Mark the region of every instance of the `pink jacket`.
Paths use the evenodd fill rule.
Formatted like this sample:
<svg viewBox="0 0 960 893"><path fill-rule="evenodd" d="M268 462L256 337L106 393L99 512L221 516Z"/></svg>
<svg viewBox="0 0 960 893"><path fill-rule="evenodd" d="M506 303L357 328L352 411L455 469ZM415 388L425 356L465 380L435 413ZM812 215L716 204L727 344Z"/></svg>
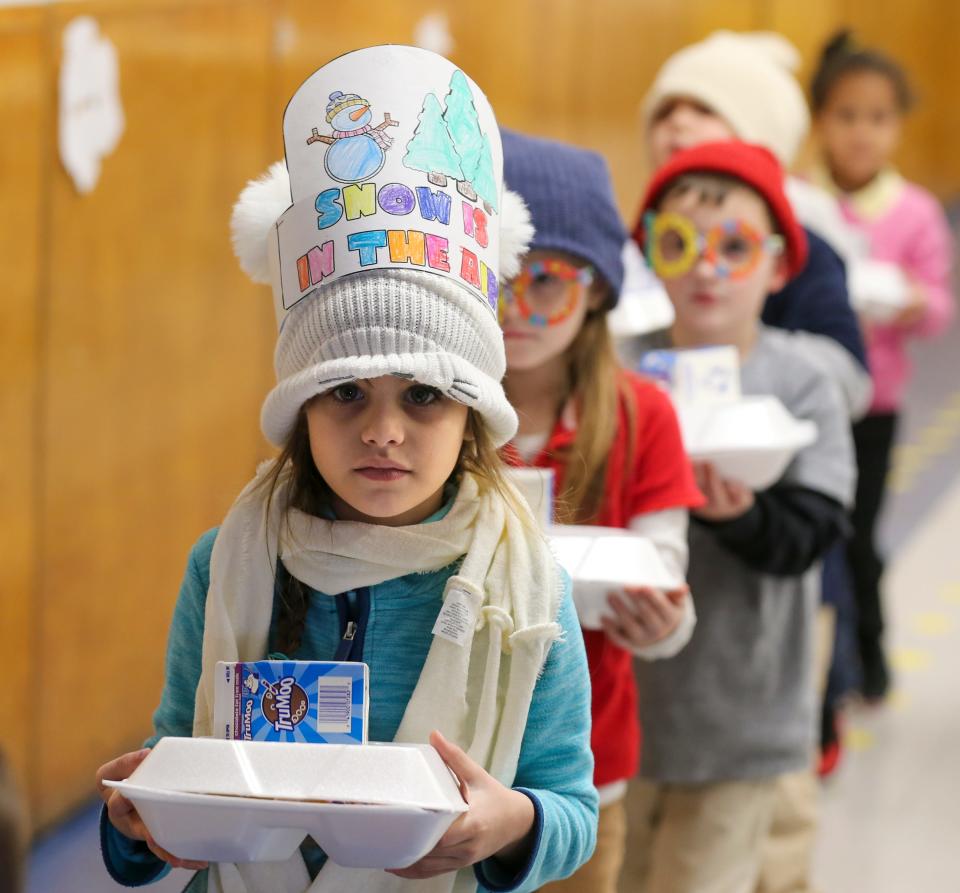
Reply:
<svg viewBox="0 0 960 893"><path fill-rule="evenodd" d="M952 257L952 236L940 204L929 192L889 172L886 199L874 215L866 216L858 195L839 197L842 213L849 223L869 237L871 258L897 263L909 279L918 281L926 290L929 303L924 318L907 330L887 323L872 326L866 337L869 364L874 383L874 394L870 413L894 412L899 409L911 369L906 347L908 339L933 337L946 330L954 315L955 307L950 285Z"/></svg>

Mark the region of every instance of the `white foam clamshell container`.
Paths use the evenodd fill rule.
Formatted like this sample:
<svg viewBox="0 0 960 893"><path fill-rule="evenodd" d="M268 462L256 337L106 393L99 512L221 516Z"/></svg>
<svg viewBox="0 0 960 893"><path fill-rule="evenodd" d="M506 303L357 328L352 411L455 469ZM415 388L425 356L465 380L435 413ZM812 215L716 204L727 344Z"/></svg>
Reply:
<svg viewBox="0 0 960 893"><path fill-rule="evenodd" d="M627 586L647 586L665 589L675 588L683 582L673 578L660 558L655 546L647 538L614 528L574 525L553 525L549 531L549 541L557 559L570 575L573 582L573 596L581 626L590 629L602 629L601 616L614 616L608 604L609 593Z"/></svg>
<svg viewBox="0 0 960 893"><path fill-rule="evenodd" d="M762 490L776 483L798 451L816 441L817 429L815 422L795 419L777 398L770 396L750 396L733 402L704 405L677 404L677 409L685 447L691 459L712 462L723 477L737 480L755 490Z"/></svg>
<svg viewBox="0 0 960 893"><path fill-rule="evenodd" d="M281 861L290 857L309 833L333 861L347 868L396 868L411 865L431 850L456 817L468 809L455 778L430 745L383 744L351 745L285 743L170 737L162 739L126 782L106 782L132 801L157 844L182 859L215 862Z"/></svg>
<svg viewBox="0 0 960 893"><path fill-rule="evenodd" d="M848 265L848 288L851 302L856 310L868 318L877 322L888 322L908 304L910 287L908 281L901 268L893 263L867 258L859 258Z"/></svg>

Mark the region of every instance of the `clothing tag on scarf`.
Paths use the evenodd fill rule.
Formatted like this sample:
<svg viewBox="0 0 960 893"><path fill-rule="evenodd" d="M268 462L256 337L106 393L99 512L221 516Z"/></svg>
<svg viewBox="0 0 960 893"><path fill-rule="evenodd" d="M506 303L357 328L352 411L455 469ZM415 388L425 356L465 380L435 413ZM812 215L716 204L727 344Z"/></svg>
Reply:
<svg viewBox="0 0 960 893"><path fill-rule="evenodd" d="M462 647L472 638L476 627L477 619L477 605L475 599L464 589L452 588L447 594L442 608L432 631L433 635L438 636Z"/></svg>

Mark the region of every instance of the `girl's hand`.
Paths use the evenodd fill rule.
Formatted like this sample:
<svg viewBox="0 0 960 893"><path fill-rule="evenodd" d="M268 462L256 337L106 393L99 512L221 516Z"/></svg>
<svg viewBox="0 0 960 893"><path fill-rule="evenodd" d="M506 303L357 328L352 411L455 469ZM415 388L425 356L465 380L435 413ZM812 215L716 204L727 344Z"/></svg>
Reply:
<svg viewBox="0 0 960 893"><path fill-rule="evenodd" d="M608 597L608 602L614 613L614 617L601 616L604 632L619 647L632 651L649 646L667 637L677 629L684 615L683 602L689 588L685 586L674 590L666 591L649 587L625 587L622 593L611 593Z"/></svg>
<svg viewBox="0 0 960 893"><path fill-rule="evenodd" d="M711 462L693 462L693 468L697 485L707 500L706 504L699 508L691 510L691 514L708 521L727 521L740 517L753 507L755 501L753 491L739 482L722 478Z"/></svg>
<svg viewBox="0 0 960 893"><path fill-rule="evenodd" d="M453 823L431 852L409 867L389 870L396 876L411 879L424 879L470 866L493 855L506 862L522 859L526 851L526 839L534 825L535 813L531 800L525 795L500 784L458 746L446 740L437 730L430 735L430 742L460 781L462 795L470 808Z"/></svg>
<svg viewBox="0 0 960 893"><path fill-rule="evenodd" d="M149 753L149 748L125 754L101 766L96 773L96 781L98 793L107 806L108 817L112 825L123 835L132 839L145 841L150 851L160 859L169 863L174 867L195 870L206 868L208 863L183 860L177 858L156 844L132 803L117 790L103 785L104 780L123 780L129 777Z"/></svg>
<svg viewBox="0 0 960 893"><path fill-rule="evenodd" d="M900 328L910 328L922 320L926 313L929 300L924 285L911 280L907 304L893 317L892 324Z"/></svg>

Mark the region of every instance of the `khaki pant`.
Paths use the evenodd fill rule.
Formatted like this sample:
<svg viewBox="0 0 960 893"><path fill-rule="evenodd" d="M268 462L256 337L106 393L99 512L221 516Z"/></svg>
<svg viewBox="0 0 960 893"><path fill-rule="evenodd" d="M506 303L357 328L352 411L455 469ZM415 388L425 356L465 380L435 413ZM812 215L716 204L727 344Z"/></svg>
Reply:
<svg viewBox="0 0 960 893"><path fill-rule="evenodd" d="M541 889L550 893L616 893L618 879L623 861L626 835L626 810L623 799L600 808L596 848L592 857L573 875L567 879L549 884Z"/></svg>
<svg viewBox="0 0 960 893"><path fill-rule="evenodd" d="M813 890L809 875L817 825L819 787L815 770L811 769L780 776L777 780L777 793L773 820L768 838L764 845L762 864L756 893L809 893ZM814 665L814 677L819 703L825 695L832 656L837 613L832 605L822 605L817 614Z"/></svg>
<svg viewBox="0 0 960 893"><path fill-rule="evenodd" d="M809 871L816 832L818 784L813 767L766 781L721 783L706 785L657 785L639 778L631 783L627 798L629 838L619 889L621 893L810 893ZM814 657L814 680L819 698L824 696L831 658L836 616L831 606L822 606L818 613Z"/></svg>
<svg viewBox="0 0 960 893"><path fill-rule="evenodd" d="M698 785L661 785L637 778L628 792L629 840L624 868L619 888L622 893L753 893L760 871L761 854L772 822L776 795L776 781L729 782Z"/></svg>
<svg viewBox="0 0 960 893"><path fill-rule="evenodd" d="M814 771L810 770L782 775L777 779L773 819L768 836L763 845L762 862L756 893L813 893L809 874L817 826L818 781Z"/></svg>

